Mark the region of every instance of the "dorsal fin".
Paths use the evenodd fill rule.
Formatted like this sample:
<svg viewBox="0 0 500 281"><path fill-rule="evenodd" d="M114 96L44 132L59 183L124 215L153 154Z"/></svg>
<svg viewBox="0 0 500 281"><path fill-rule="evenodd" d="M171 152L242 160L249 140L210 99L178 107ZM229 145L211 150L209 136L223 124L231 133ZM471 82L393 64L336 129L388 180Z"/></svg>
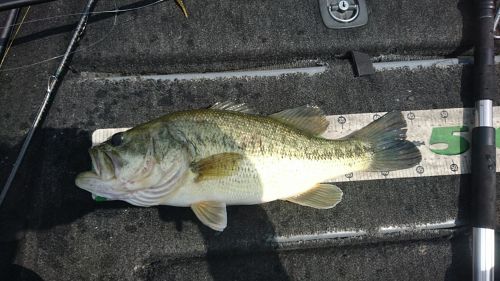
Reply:
<svg viewBox="0 0 500 281"><path fill-rule="evenodd" d="M289 109L270 115L269 117L294 127L302 131L309 133L313 135L320 135L325 132L329 124L324 114L320 108L316 106L305 105L300 107Z"/></svg>
<svg viewBox="0 0 500 281"><path fill-rule="evenodd" d="M244 103L237 104L237 103L230 101L226 101L224 102L218 102L213 105L210 109L221 110L232 111L250 114L254 114L256 112L246 104Z"/></svg>

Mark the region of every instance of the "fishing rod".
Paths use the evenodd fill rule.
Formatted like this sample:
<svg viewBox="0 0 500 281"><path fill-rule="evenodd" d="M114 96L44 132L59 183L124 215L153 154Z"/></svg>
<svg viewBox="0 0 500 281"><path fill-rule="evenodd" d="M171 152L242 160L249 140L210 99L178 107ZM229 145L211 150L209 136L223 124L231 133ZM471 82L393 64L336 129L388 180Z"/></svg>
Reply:
<svg viewBox="0 0 500 281"><path fill-rule="evenodd" d="M36 117L31 126L24 141L18 156L6 182L0 194L0 206L1 206L10 187L14 179L18 169L23 160L32 138L36 130L40 125L41 121L52 98L55 89L64 70L67 65L71 55L82 37L89 17L95 4L96 0L89 0L84 9L84 11L73 33L73 35L64 55L55 73L50 77L45 96L43 102L38 111Z"/></svg>
<svg viewBox="0 0 500 281"><path fill-rule="evenodd" d="M493 126L493 101L497 94L497 81L494 57L495 53L494 42L494 34L495 0L477 0L476 38L474 52L475 127L472 132L472 154L471 158L472 186L473 199L472 204L473 248L473 281L494 281L495 249L495 235L496 213L495 205L496 195L496 161L495 130Z"/></svg>
<svg viewBox="0 0 500 281"><path fill-rule="evenodd" d="M0 0L0 11L18 8L22 8L22 7L45 3L54 1L56 0Z"/></svg>
<svg viewBox="0 0 500 281"><path fill-rule="evenodd" d="M1 31L0 38L0 65L3 60L6 48L10 39L13 29L18 17L20 9L19 8L15 8L10 11L8 15L7 19L5 23L6 28L5 28Z"/></svg>

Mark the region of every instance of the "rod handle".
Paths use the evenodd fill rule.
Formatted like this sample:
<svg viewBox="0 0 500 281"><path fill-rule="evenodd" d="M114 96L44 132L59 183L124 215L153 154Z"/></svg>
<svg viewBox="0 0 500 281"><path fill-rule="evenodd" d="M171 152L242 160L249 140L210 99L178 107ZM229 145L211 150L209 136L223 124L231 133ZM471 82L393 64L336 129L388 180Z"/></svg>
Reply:
<svg viewBox="0 0 500 281"><path fill-rule="evenodd" d="M496 211L495 207L496 195L496 157L495 134L495 129L491 127L477 127L472 130L472 159L471 171L472 169L471 185L473 189L472 214L472 227L495 229L496 219Z"/></svg>

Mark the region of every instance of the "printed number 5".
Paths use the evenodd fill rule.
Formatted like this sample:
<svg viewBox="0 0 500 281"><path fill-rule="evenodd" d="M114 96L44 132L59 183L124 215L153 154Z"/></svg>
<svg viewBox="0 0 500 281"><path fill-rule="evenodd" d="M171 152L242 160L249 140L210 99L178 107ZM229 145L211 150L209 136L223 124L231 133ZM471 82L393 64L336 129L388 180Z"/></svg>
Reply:
<svg viewBox="0 0 500 281"><path fill-rule="evenodd" d="M430 139L429 145L438 144L446 144L448 148L442 149L436 149L430 148L431 151L437 154L444 155L457 155L463 153L469 149L469 142L463 137L458 135L454 135L455 133L464 132L468 132L469 128L466 126L456 126L452 127L441 127L433 128Z"/></svg>

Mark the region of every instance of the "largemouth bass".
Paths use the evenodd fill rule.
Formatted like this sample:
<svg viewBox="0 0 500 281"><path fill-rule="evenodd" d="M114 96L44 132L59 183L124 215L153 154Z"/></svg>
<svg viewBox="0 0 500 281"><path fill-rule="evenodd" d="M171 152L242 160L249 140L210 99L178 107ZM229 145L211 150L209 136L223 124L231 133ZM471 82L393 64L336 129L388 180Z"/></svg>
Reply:
<svg viewBox="0 0 500 281"><path fill-rule="evenodd" d="M191 208L204 225L221 232L227 225L226 206L257 204L278 200L284 200L305 206L322 209L332 208L342 200L342 191L334 185L323 181L355 171L390 171L412 167L421 161L421 154L414 144L406 140L406 122L400 112L390 112L362 129L344 138L333 140L320 137L329 124L319 107L307 106L287 110L268 116L255 115L245 104L219 103L208 109L183 111L170 114L114 135L105 142L88 150L92 160L92 170L78 174L75 185L96 195L112 200L122 200L137 206L169 205Z"/></svg>

